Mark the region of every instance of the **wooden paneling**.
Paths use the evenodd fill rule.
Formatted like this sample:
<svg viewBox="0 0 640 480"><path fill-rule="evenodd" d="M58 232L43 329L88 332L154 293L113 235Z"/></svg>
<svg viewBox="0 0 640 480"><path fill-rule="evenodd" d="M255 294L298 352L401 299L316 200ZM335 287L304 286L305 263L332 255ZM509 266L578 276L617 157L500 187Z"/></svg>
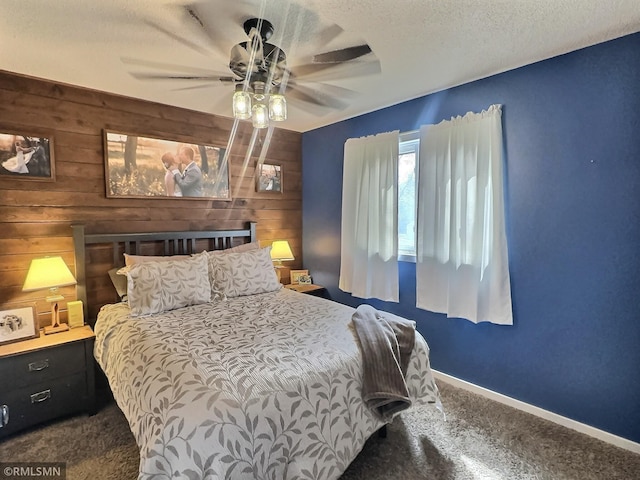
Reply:
<svg viewBox="0 0 640 480"><path fill-rule="evenodd" d="M73 247L70 224L85 224L87 233L106 232L165 231L244 228L247 221L256 221L258 238L264 246L276 239L288 239L297 260L290 262L290 268L301 268L302 244L301 187L301 134L277 128L267 143L265 130L255 141L251 152L253 128L247 122L241 122L233 141L228 145L233 123L231 119L0 71L0 129L36 128L50 132L54 138L56 182L39 182L13 177L0 176L0 306L36 303L41 323L48 323L46 292L23 293L21 289L31 258L51 255L61 255L73 271ZM160 199L107 199L105 193L103 134L104 129L188 142L213 144L229 148L232 201ZM259 157L266 162L282 165L284 193L255 193L255 167ZM111 288L106 276L96 280L94 288L107 290ZM75 288L64 287L65 301L75 300Z"/></svg>

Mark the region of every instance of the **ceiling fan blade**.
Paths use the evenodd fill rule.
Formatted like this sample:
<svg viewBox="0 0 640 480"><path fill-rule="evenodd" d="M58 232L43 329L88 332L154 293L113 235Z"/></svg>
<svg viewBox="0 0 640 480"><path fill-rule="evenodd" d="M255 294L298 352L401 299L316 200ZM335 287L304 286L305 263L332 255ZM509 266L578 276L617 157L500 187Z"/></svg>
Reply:
<svg viewBox="0 0 640 480"><path fill-rule="evenodd" d="M292 77L297 79L314 80L336 80L354 77L373 75L381 72L381 66L378 60L372 61L361 61L340 63L306 64L293 67L290 72Z"/></svg>
<svg viewBox="0 0 640 480"><path fill-rule="evenodd" d="M333 97L340 97L346 99L354 98L360 94L353 90L335 85L323 83L316 83L312 86L301 85L294 80L290 80L286 87L292 87L306 89L309 91L315 92L318 94Z"/></svg>
<svg viewBox="0 0 640 480"><path fill-rule="evenodd" d="M128 72L135 78L145 80L179 80L202 81L219 81L223 83L232 83L236 81L233 77L212 75L193 75L183 74L184 75L177 74L175 75L169 74L151 73L141 72Z"/></svg>
<svg viewBox="0 0 640 480"><path fill-rule="evenodd" d="M206 56L210 56L210 52L198 45L188 40L157 24L153 22L148 20L144 20L144 23L153 28L168 36L172 39L184 45L201 54Z"/></svg>
<svg viewBox="0 0 640 480"><path fill-rule="evenodd" d="M355 46L337 50L315 55L313 58L313 63L318 63L322 64L327 63L339 63L354 60L372 52L371 48L366 44Z"/></svg>
<svg viewBox="0 0 640 480"><path fill-rule="evenodd" d="M121 57L121 61L125 64L154 69L158 70L173 71L177 73L190 73L206 75L225 75L225 74L208 69L201 68L169 63L152 61L142 59L138 59L130 57Z"/></svg>
<svg viewBox="0 0 640 480"><path fill-rule="evenodd" d="M288 98L294 98L303 102L328 108L341 110L348 106L347 102L343 101L332 95L321 90L303 86L293 83L288 83L285 95ZM340 89L342 94L348 90L345 89Z"/></svg>
<svg viewBox="0 0 640 480"><path fill-rule="evenodd" d="M341 34L344 30L336 24L333 24L321 30L323 31L318 32L317 37L315 41L318 45L327 45Z"/></svg>
<svg viewBox="0 0 640 480"><path fill-rule="evenodd" d="M221 85L216 83L212 83L208 83L199 85L170 89L173 91L182 91L195 90L209 88L214 88L219 86Z"/></svg>
<svg viewBox="0 0 640 480"><path fill-rule="evenodd" d="M198 28L202 30L210 41L211 46L217 51L217 53L224 57L229 53L222 50L221 46L224 45L227 39L217 35L216 30L209 27L203 20L197 8L196 4L188 4L183 6L186 15L197 24Z"/></svg>

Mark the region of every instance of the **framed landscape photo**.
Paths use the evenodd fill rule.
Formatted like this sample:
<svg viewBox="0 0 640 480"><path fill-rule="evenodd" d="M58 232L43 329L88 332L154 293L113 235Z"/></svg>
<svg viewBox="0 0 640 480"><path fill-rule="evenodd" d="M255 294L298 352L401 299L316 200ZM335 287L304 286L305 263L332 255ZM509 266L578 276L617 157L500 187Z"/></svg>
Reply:
<svg viewBox="0 0 640 480"><path fill-rule="evenodd" d="M53 137L42 132L32 131L25 129L21 131L0 127L0 178L14 178L44 181L55 181L55 171Z"/></svg>
<svg viewBox="0 0 640 480"><path fill-rule="evenodd" d="M256 192L266 192L283 193L282 165L277 165L262 163L258 163L256 167Z"/></svg>
<svg viewBox="0 0 640 480"><path fill-rule="evenodd" d="M37 323L37 319L35 306L24 307L11 309L0 311L0 345L19 341L37 337L39 336L39 328Z"/></svg>
<svg viewBox="0 0 640 480"><path fill-rule="evenodd" d="M154 198L231 200L230 190L229 167L225 148L206 144L197 144L109 131L104 130L104 143L106 192L107 198Z"/></svg>

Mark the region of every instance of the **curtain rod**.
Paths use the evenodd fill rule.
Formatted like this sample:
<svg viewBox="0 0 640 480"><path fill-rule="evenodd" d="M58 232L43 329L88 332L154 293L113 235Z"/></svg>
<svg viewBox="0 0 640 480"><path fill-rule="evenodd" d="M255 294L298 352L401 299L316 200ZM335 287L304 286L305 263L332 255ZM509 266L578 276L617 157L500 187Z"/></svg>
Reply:
<svg viewBox="0 0 640 480"><path fill-rule="evenodd" d="M419 133L420 129L417 129L413 130L399 133L399 136L408 136ZM481 111L480 113L484 113L488 111L493 108L500 108L504 105L497 103L499 104L495 104L489 105L491 106L486 109ZM470 113L475 113L473 112L466 112L468 113L464 115L466 115ZM451 117L452 119L455 117Z"/></svg>

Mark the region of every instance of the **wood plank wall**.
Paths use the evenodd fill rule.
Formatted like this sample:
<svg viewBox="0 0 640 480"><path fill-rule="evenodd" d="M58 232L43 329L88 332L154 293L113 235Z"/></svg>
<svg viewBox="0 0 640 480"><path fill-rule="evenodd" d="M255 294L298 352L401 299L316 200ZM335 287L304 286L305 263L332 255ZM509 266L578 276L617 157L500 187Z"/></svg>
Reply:
<svg viewBox="0 0 640 480"><path fill-rule="evenodd" d="M50 322L46 292L25 293L21 291L31 258L60 254L74 272L71 224L85 224L87 233L169 231L244 228L247 221L257 221L257 233L262 245L268 245L275 239L289 240L296 260L290 263L290 268L301 268L302 223L301 204L301 133L276 128L267 149L264 162L282 165L284 193L255 192L255 166L265 141L264 131L252 152L248 151L253 130L248 122L241 122L230 151L231 201L181 199L106 199L105 190L103 129L180 141L227 146L233 124L231 119L0 71L0 128L28 132L30 127L51 132L54 140L56 182L43 182L0 175L0 309L35 304L41 326ZM75 299L75 287L60 289L67 302ZM87 288L113 288L100 280L98 285L89 283Z"/></svg>

